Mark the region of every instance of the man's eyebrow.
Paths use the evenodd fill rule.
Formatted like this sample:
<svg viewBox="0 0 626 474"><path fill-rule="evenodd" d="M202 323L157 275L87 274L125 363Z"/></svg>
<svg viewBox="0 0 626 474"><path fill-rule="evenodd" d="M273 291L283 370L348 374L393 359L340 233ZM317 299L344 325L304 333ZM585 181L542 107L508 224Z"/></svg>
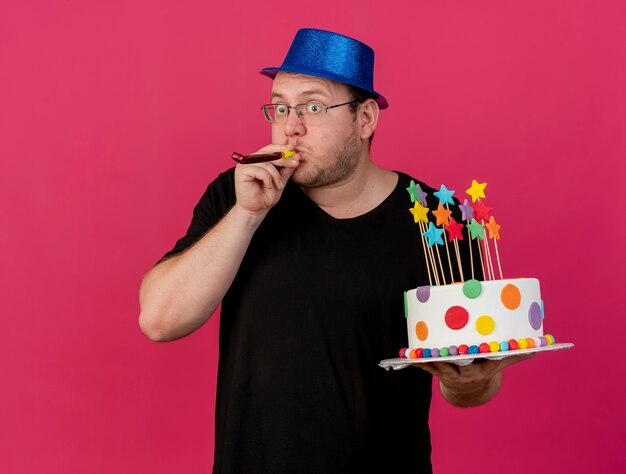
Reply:
<svg viewBox="0 0 626 474"><path fill-rule="evenodd" d="M300 93L299 95L304 96L321 95L328 96L328 93L320 89L310 89L312 90L307 90ZM272 92L271 97L272 100L277 98L280 99L284 99L283 95L277 92Z"/></svg>

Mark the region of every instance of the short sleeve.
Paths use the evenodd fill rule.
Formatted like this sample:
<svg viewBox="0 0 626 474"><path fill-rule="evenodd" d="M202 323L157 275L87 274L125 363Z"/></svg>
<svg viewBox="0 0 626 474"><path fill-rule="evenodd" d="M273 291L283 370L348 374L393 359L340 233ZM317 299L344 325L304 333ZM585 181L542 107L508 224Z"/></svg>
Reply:
<svg viewBox="0 0 626 474"><path fill-rule="evenodd" d="M185 235L177 241L173 248L162 257L159 263L172 256L179 254L193 245L209 230L222 219L234 204L236 199L234 184L234 168L231 168L218 176L207 188L194 209L192 219Z"/></svg>

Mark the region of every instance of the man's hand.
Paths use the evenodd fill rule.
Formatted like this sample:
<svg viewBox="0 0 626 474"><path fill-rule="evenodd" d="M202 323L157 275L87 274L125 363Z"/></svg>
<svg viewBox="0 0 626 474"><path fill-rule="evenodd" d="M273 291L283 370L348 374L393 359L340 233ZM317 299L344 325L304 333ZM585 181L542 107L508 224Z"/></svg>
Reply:
<svg viewBox="0 0 626 474"><path fill-rule="evenodd" d="M283 158L270 162L254 164L238 165L235 170L235 184L237 200L236 205L242 210L254 216L262 216L277 203L287 182L299 164L300 157L297 153L289 158ZM255 153L268 153L288 151L284 145L268 145Z"/></svg>
<svg viewBox="0 0 626 474"><path fill-rule="evenodd" d="M458 366L454 364L445 362L435 362L423 364L414 364L439 378L441 393L447 401L456 406L466 407L479 405L485 403L495 396L502 383L502 370L508 366L534 357L534 353L503 358L499 360L475 359L471 364L464 366Z"/></svg>

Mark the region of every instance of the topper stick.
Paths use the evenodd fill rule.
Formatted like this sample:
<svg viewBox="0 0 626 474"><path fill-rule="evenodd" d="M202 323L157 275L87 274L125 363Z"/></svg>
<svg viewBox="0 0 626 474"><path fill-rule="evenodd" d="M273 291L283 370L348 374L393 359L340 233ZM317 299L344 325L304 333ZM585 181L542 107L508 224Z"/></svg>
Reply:
<svg viewBox="0 0 626 474"><path fill-rule="evenodd" d="M423 233L427 232L425 229L425 225L421 220L419 223L422 240L425 250L425 255L427 259L429 271L432 270L434 280L436 285L439 286L439 281L432 253L432 249L426 245L425 240ZM429 276L430 279L430 273Z"/></svg>
<svg viewBox="0 0 626 474"><path fill-rule="evenodd" d="M486 270L486 274L484 274L485 280L492 280L491 274L489 270L489 267L487 258L488 250L486 246L487 243L485 242L484 237L484 228L483 230L483 238L481 242L479 238L478 240L483 252L482 255L482 263L486 265ZM483 272L485 272L484 267L483 268Z"/></svg>
<svg viewBox="0 0 626 474"><path fill-rule="evenodd" d="M460 252L459 250L458 239L455 238L454 241L455 252L460 276L461 280L461 283L465 281L462 267L461 262Z"/></svg>
<svg viewBox="0 0 626 474"><path fill-rule="evenodd" d="M444 233L444 240L448 262L450 274L451 275L452 283L455 283L451 261L449 249L448 244L447 238L446 240L445 235Z"/></svg>
<svg viewBox="0 0 626 474"><path fill-rule="evenodd" d="M497 279L496 278L494 269L493 265L493 261L489 244L489 240L488 240L485 235L485 239L488 256L488 261L492 277L493 280Z"/></svg>
<svg viewBox="0 0 626 474"><path fill-rule="evenodd" d="M432 281L431 272L428 254L426 247L425 240L425 236L421 235L422 244L425 258L428 275L429 283L430 286L432 286ZM421 233L422 227L422 223L420 220L420 235Z"/></svg>
<svg viewBox="0 0 626 474"><path fill-rule="evenodd" d="M438 260L438 261L442 276L442 279L445 286L446 284L445 273L443 269L441 258L438 246L437 245L436 249Z"/></svg>
<svg viewBox="0 0 626 474"><path fill-rule="evenodd" d="M503 279L503 276L501 267L499 254L498 250L497 241L494 235L494 242L496 253L498 268L499 268L500 278Z"/></svg>
<svg viewBox="0 0 626 474"><path fill-rule="evenodd" d="M446 236L444 231L444 238L448 260L450 273L453 284L455 281L452 267L448 243ZM461 269L460 262L458 259L458 250L457 251L457 262L459 266L460 279L463 281L463 275ZM458 249L457 238L456 237L453 241L456 249ZM447 211L450 211L449 204L446 202L445 207ZM442 225L445 231L445 222Z"/></svg>
<svg viewBox="0 0 626 474"><path fill-rule="evenodd" d="M486 235L484 229L483 230L483 235L484 239L483 242L485 254L485 263L487 267L487 272L489 275L489 279L494 280L495 280L495 274L493 270L493 267L491 259L491 255L488 240L486 239Z"/></svg>
<svg viewBox="0 0 626 474"><path fill-rule="evenodd" d="M470 258L472 279L475 279L474 264L473 259L472 242L472 241L469 230L468 231L468 242Z"/></svg>
<svg viewBox="0 0 626 474"><path fill-rule="evenodd" d="M479 250L480 260L483 276L484 278L485 274L485 269L483 261L483 255L480 244L481 243L477 242L478 250ZM477 240L479 240L478 237Z"/></svg>
<svg viewBox="0 0 626 474"><path fill-rule="evenodd" d="M437 267L436 262L435 256L432 247L429 246L428 249L431 260L431 263L435 277L435 279L437 286L440 286L441 284Z"/></svg>

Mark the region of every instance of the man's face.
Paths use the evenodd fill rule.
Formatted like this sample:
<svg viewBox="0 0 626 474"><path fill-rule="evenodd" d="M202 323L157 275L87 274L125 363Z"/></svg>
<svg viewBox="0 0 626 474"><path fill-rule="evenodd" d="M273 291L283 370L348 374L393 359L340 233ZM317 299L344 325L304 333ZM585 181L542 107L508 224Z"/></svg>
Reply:
<svg viewBox="0 0 626 474"><path fill-rule="evenodd" d="M324 112L322 119L312 124L301 120L292 108L285 123L272 123L272 143L287 145L289 149L296 150L301 157L301 163L292 176L294 182L305 187L317 187L336 184L351 176L361 161L360 159L367 147L361 140L358 131L357 122L348 104ZM294 106L312 101L317 101L328 106L339 104L352 100L347 87L340 83L316 77L289 73L279 73L273 81L271 102Z"/></svg>

